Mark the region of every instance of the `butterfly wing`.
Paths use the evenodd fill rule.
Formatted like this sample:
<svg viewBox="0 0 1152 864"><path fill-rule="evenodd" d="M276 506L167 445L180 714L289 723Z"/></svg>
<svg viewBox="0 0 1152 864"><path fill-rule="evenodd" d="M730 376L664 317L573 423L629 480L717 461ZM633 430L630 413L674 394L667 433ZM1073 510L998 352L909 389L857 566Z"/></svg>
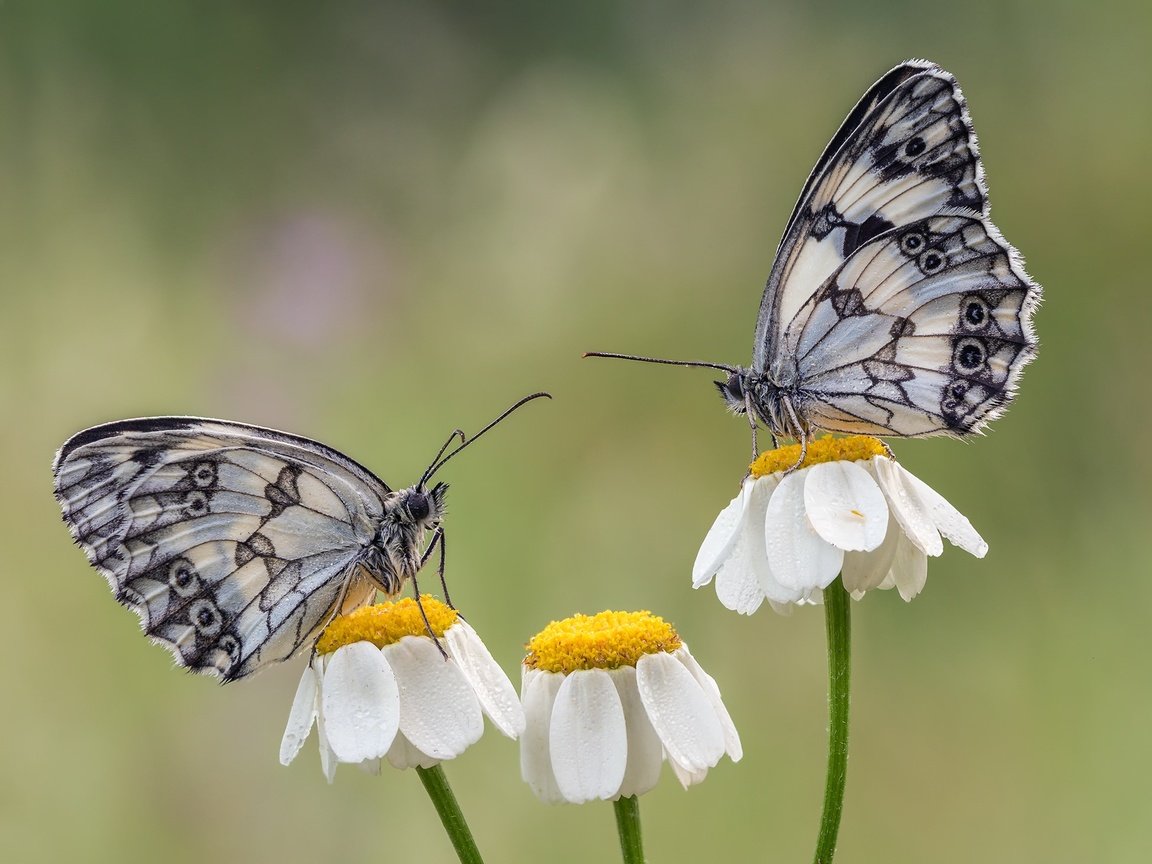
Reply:
<svg viewBox="0 0 1152 864"><path fill-rule="evenodd" d="M975 138L964 99L952 75L927 61L909 61L886 74L865 94L829 144L807 182L786 229L765 289L755 332L753 371L777 373L773 365L783 357L782 329L807 302L817 288L861 246L884 232L942 212L963 210L986 216L986 196Z"/></svg>
<svg viewBox="0 0 1152 864"><path fill-rule="evenodd" d="M391 489L366 469L326 445L276 431L224 421L177 417L130 420L94 427L76 435L62 446L54 465L56 495L71 533L96 569L106 576L119 601L136 611L148 636L169 648L182 666L231 680L248 675L265 664L286 659L310 641L338 610L367 603L376 590L359 565L361 551L371 540Z"/></svg>
<svg viewBox="0 0 1152 864"><path fill-rule="evenodd" d="M831 431L899 436L962 435L975 432L1001 412L1013 395L1016 379L1036 349L1030 319L1041 289L1029 279L1016 252L987 221L964 214L927 218L886 233L864 244L819 288L784 330L785 353L796 360L796 378L801 382L801 413L814 425Z"/></svg>

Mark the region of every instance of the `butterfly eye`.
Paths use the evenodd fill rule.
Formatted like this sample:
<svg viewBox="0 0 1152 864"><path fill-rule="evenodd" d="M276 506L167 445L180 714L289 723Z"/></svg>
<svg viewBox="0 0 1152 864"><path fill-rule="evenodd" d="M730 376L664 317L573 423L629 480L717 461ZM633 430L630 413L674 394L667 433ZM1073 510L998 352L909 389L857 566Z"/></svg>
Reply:
<svg viewBox="0 0 1152 864"><path fill-rule="evenodd" d="M922 272L929 275L936 273L946 264L947 259L939 250L931 249L922 254L918 260L918 265Z"/></svg>
<svg viewBox="0 0 1152 864"><path fill-rule="evenodd" d="M917 232L909 232L900 237L900 247L903 252L910 256L918 255L925 246L926 242L924 235Z"/></svg>
<svg viewBox="0 0 1152 864"><path fill-rule="evenodd" d="M916 136L909 140L905 147L905 154L909 157L914 157L924 152L927 147L922 137Z"/></svg>
<svg viewBox="0 0 1152 864"><path fill-rule="evenodd" d="M430 514L430 505L426 494L418 492L413 492L409 497L406 503L407 508L411 516L414 521L422 521Z"/></svg>

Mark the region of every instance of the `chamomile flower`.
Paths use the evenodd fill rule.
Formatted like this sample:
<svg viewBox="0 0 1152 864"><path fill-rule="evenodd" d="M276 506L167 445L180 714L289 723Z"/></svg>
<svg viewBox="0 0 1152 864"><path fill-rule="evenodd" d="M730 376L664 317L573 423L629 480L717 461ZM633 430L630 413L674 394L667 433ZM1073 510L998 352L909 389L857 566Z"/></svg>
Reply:
<svg viewBox="0 0 1152 864"><path fill-rule="evenodd" d="M367 606L332 621L317 643L315 656L301 677L281 744L279 761L286 766L296 757L315 724L318 732L322 769L331 783L338 763L354 763L376 773L383 758L396 768L428 767L460 755L482 735L484 714L505 735L514 739L524 730L524 714L513 686L470 625L451 608L427 594L420 599L432 630L448 656L447 660L430 634L416 602L412 599Z"/></svg>
<svg viewBox="0 0 1152 864"><path fill-rule="evenodd" d="M942 554L944 538L980 559L989 548L967 519L940 495L893 460L880 441L866 436L811 441L803 467L789 473L799 456L798 445L765 452L754 462L738 496L719 514L704 540L693 567L693 587L705 586L715 578L718 598L727 608L749 615L766 599L777 611L787 612L791 604L820 602L821 592L841 573L845 587L857 599L872 588L896 588L905 601L917 596L925 585L928 557Z"/></svg>
<svg viewBox="0 0 1152 864"><path fill-rule="evenodd" d="M580 615L550 624L530 641L523 665L522 696L528 725L521 740L521 774L539 798L548 803L579 803L640 795L655 786L665 758L684 787L700 782L726 752L734 762L742 757L740 740L713 679L700 667L674 629L652 613L607 611L592 616Z"/></svg>

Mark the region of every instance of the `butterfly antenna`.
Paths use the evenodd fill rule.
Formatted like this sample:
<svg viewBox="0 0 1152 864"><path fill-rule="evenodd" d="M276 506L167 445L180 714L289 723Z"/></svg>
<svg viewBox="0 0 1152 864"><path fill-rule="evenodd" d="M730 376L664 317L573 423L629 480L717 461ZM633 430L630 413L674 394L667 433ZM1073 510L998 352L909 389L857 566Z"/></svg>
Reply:
<svg viewBox="0 0 1152 864"><path fill-rule="evenodd" d="M487 432L525 404L536 399L544 397L551 399L551 394L541 391L522 398L509 407L470 438L466 438L461 430L456 430L441 449L436 458L425 472L419 483L422 488L439 469L457 454L480 438ZM454 449L444 452L459 432L461 443Z"/></svg>
<svg viewBox="0 0 1152 864"><path fill-rule="evenodd" d="M663 359L616 353L600 352L585 352L582 357L597 357L619 359L658 364L688 367L700 367L718 369L733 373L737 371L735 367L723 364L700 361L688 361Z"/></svg>

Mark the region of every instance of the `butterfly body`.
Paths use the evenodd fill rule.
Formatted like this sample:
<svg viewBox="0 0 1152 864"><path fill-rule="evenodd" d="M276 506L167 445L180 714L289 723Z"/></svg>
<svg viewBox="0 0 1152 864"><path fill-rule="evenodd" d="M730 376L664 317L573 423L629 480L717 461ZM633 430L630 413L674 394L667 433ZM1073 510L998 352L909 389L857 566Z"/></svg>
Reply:
<svg viewBox="0 0 1152 864"><path fill-rule="evenodd" d="M975 433L1000 414L1014 394L1020 372L1035 354L1036 341L1030 320L1042 290L1025 272L1019 255L990 220L982 165L966 104L953 76L933 63L915 60L897 66L872 86L848 116L819 159L794 208L765 287L755 330L752 365L745 367L690 361L651 361L720 368L729 374L715 384L727 406L780 436L807 442L814 429L855 434L906 437L945 435L960 437ZM632 355L592 354L642 360Z"/></svg>
<svg viewBox="0 0 1152 864"><path fill-rule="evenodd" d="M122 603L136 611L148 636L172 650L179 664L233 681L309 647L332 617L370 602L378 590L394 596L414 577L442 536L446 484L425 485L429 471L417 485L396 491L353 460L318 442L255 426L203 418L163 417L117 422L84 430L62 446L54 465L56 495L71 533Z"/></svg>
<svg viewBox="0 0 1152 864"><path fill-rule="evenodd" d="M361 565L386 595L393 596L399 593L408 580L414 579L422 564L426 533L440 528L444 510L444 500L448 485L440 483L427 490L418 485L393 493L385 502L385 511L378 523L371 543L364 547Z"/></svg>

